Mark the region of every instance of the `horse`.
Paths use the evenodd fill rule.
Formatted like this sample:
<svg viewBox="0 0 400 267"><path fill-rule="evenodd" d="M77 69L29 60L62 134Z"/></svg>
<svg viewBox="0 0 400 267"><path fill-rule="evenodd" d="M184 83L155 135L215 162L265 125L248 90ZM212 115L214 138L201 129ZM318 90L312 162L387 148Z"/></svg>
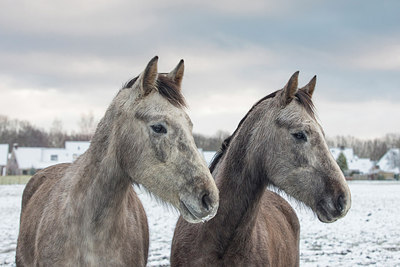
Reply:
<svg viewBox="0 0 400 267"><path fill-rule="evenodd" d="M207 166L197 149L192 134L192 123L185 111L185 101L181 91L181 83L184 71L184 63L182 59L171 73L157 73L158 57L154 57L139 76L128 82L116 95L98 125L88 150L73 163L62 164L49 167L37 173L32 177L24 190L16 255L17 266L145 266L147 262L149 239L147 218L143 207L133 188L135 184L143 187L158 199L175 207L188 222L196 223L210 219L215 215L218 208L219 199L218 190Z"/></svg>
<svg viewBox="0 0 400 267"><path fill-rule="evenodd" d="M291 76L283 89L275 91L258 101L241 121L232 135L225 140L210 165L210 169L219 189L220 204L217 215L211 220L203 224L189 224L179 218L175 229L171 251L171 266L299 266L299 239L300 225L296 214L287 201L268 188L274 187L300 202L311 208L321 222L330 223L346 215L351 205L351 195L344 176L328 148L322 128L316 118L312 97L316 82L316 76L303 88L298 88L298 71Z"/></svg>

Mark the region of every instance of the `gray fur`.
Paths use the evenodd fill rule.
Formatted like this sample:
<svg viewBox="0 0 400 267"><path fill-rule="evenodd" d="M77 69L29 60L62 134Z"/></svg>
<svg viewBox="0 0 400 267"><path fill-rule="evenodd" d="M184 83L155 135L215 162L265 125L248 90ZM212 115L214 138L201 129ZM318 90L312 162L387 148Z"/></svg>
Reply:
<svg viewBox="0 0 400 267"><path fill-rule="evenodd" d="M187 223L180 218L175 229L171 253L171 266L299 266L299 236L300 228L297 216L288 203L278 195L265 188L272 184L311 208L322 222L332 222L344 216L350 208L351 202L350 192L343 175L329 151L320 126L315 118L310 93L297 88L298 73L295 73L284 88L262 99L255 105L240 123L233 135L224 142L223 149L217 156L212 165L211 169L220 193L220 204L218 214L207 223L194 225ZM295 139L294 134L302 131L307 135L307 141ZM344 209L338 207L340 195L344 200L340 202Z"/></svg>
<svg viewBox="0 0 400 267"><path fill-rule="evenodd" d="M16 258L17 266L145 266L147 261L149 238L147 219L142 205L131 184L140 184L159 198L177 208L189 222L199 222L215 215L218 207L218 190L210 173L198 152L191 133L192 125L181 104L185 102L180 93L180 84L161 74L157 74L157 57L150 61L144 72L128 87L121 90L114 99L99 124L88 151L71 164L61 164L44 169L32 177L24 190ZM163 134L155 133L152 126L162 124L168 131ZM206 192L209 201L206 208L203 203L203 197ZM183 203L196 213L194 215L182 207ZM183 70L182 60L178 68Z"/></svg>

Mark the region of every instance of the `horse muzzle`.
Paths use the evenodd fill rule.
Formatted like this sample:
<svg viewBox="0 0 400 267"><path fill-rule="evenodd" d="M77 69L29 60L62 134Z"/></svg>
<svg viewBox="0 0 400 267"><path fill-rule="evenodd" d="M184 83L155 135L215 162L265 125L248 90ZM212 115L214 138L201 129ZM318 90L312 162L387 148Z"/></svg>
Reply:
<svg viewBox="0 0 400 267"><path fill-rule="evenodd" d="M350 208L351 204L350 196L346 196L345 194L340 194L338 197L334 198L325 198L319 201L316 206L316 213L320 221L326 223L331 223L345 216Z"/></svg>
<svg viewBox="0 0 400 267"><path fill-rule="evenodd" d="M218 195L213 194L207 191L203 191L199 196L195 197L187 196L181 197L180 201L179 210L183 218L190 223L194 223L205 222L213 218L216 214L218 209L219 203Z"/></svg>

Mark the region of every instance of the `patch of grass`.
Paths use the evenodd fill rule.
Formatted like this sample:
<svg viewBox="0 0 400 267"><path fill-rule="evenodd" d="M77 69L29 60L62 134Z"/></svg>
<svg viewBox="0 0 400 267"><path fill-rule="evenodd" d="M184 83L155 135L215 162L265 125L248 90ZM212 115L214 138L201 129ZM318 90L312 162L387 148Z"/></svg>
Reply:
<svg viewBox="0 0 400 267"><path fill-rule="evenodd" d="M20 184L26 184L29 180L32 177L29 175L17 176L13 176L9 175L11 176L0 176L0 185Z"/></svg>

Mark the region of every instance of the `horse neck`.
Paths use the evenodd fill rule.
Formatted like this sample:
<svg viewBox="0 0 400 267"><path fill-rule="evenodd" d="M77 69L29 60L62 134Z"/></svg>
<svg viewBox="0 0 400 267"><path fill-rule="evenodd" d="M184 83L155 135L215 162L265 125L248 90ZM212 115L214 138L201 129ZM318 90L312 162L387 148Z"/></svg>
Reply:
<svg viewBox="0 0 400 267"><path fill-rule="evenodd" d="M251 131L244 131L242 130L233 138L229 147L220 161L213 173L219 190L220 202L217 215L208 224L210 232L214 232L216 238L223 253L232 242L245 244L247 242L240 242L239 239L245 239L252 230L255 224L260 203L261 198L268 182L262 169L262 165L257 159L255 148L251 143Z"/></svg>
<svg viewBox="0 0 400 267"><path fill-rule="evenodd" d="M123 172L119 165L115 156L111 131L112 125L107 123L107 113L100 123L92 140L90 147L74 164L72 170L74 172L71 176L72 189L71 196L74 204L72 208L78 217L84 221L83 224L91 228L105 229L107 225L111 227L117 223L124 206L129 188L131 184L129 177Z"/></svg>

